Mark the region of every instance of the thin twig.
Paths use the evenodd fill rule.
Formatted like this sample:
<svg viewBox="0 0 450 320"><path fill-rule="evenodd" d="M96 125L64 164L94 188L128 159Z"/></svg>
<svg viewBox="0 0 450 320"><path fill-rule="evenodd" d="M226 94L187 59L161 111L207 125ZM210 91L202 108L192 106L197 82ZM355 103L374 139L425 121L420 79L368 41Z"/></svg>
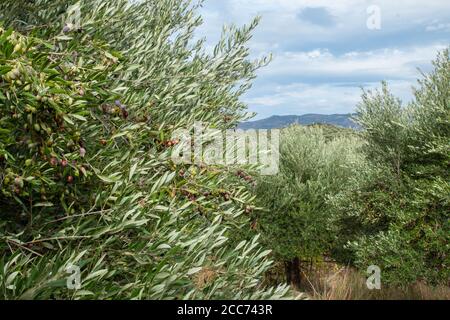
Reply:
<svg viewBox="0 0 450 320"><path fill-rule="evenodd" d="M91 238L91 236L67 236L65 237L55 237L51 238L39 239L24 243L26 245L39 243L47 241L60 240L78 239L84 239Z"/></svg>
<svg viewBox="0 0 450 320"><path fill-rule="evenodd" d="M80 214L72 215L67 216L63 217L47 222L44 224L42 225L46 225L48 224L57 222L65 220L72 218L87 216L112 211L112 209L105 209L107 210L103 210L92 212L88 212Z"/></svg>
<svg viewBox="0 0 450 320"><path fill-rule="evenodd" d="M29 248L28 248L25 246L15 241L10 239L6 239L7 242L10 243L14 244L15 245L32 253L41 257L43 257L43 255Z"/></svg>

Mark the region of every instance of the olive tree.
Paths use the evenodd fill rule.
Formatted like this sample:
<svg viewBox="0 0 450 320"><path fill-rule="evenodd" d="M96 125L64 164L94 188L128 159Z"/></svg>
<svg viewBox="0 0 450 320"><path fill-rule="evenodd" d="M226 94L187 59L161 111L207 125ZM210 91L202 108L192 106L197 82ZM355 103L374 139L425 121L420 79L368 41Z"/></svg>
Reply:
<svg viewBox="0 0 450 320"><path fill-rule="evenodd" d="M358 138L344 130L338 130L339 134L329 138L327 127L303 127L295 125L282 130L280 145L280 171L276 176L261 177L257 183L256 190L258 202L263 209L259 212L258 221L262 237L269 248L273 249L276 259L285 262L286 281L298 287L300 283L301 261L311 259L321 259L325 255L329 255L336 235L332 233L328 222L329 218L329 212L328 198L338 192L355 172L362 160L357 150L360 143Z"/></svg>
<svg viewBox="0 0 450 320"><path fill-rule="evenodd" d="M239 98L248 89L257 69L268 61L249 61L247 43L258 19L241 28L229 27L211 54L204 49L204 40L193 42L194 30L202 21L195 11L201 3L182 0L146 1L109 0L105 1L17 0L0 3L1 30L0 35L0 238L0 290L2 298L44 299L48 298L95 299L242 299L279 298L285 296L288 287L264 287L261 276L271 263L267 258L269 252L258 245L256 237L228 240L238 230L248 228L250 218L243 213L254 200L241 181L229 177L228 169L216 166L177 164L171 160L172 147L178 142L169 140L175 129L189 127L195 121L204 121L216 128L230 128L245 116L245 106ZM67 277L74 266L80 268L80 283L73 288L67 288ZM76 22L69 19L72 12L78 13Z"/></svg>
<svg viewBox="0 0 450 320"><path fill-rule="evenodd" d="M358 110L357 120L362 127L362 135L366 141L362 151L367 155L368 164L350 186L333 199L337 209L333 215L336 219L334 224L342 236L340 258L363 269L371 265L377 265L381 268L384 283L406 284L421 280L433 283L447 283L449 275L449 200L450 188L449 184L450 108L450 71L449 50L443 50L434 61L434 70L420 79L418 87L414 89L414 100L404 107L389 91L385 84L381 91L365 94Z"/></svg>

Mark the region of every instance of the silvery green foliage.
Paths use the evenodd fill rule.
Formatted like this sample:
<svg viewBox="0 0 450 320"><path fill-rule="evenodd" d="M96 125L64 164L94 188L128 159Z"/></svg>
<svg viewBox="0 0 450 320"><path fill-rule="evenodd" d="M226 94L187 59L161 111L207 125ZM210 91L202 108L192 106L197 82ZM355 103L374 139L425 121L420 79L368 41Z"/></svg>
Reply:
<svg viewBox="0 0 450 320"><path fill-rule="evenodd" d="M332 232L333 228L329 223L329 210L328 199L342 189L357 171L364 159L358 151L362 141L344 129L329 127L303 127L294 125L282 130L280 145L280 171L278 175L267 177L262 177L258 182L256 190L259 202L264 209L260 212L258 221L261 228L262 237L280 260L290 260L297 257L304 259L321 259L322 255L330 253L332 242L337 235Z"/></svg>
<svg viewBox="0 0 450 320"><path fill-rule="evenodd" d="M371 147L366 149L367 156L372 159L377 159L381 161L387 161L392 168L398 173L407 156L408 150L408 146L402 142L407 138L404 128L410 120L402 106L400 100L392 95L388 90L387 83L383 82L381 91L364 91L362 97L362 102L358 105L357 112L358 113L357 122L365 129L363 133L365 139Z"/></svg>
<svg viewBox="0 0 450 320"><path fill-rule="evenodd" d="M385 83L381 91L364 94L357 118L363 129L362 134L366 142L362 149L368 161L351 184L333 199L335 224L340 233L340 260L353 263L363 270L370 265L380 266L382 273L382 282L405 285L420 280L430 283L447 284L449 279L450 227L449 219L450 205L449 163L450 158L450 63L448 49L439 53L433 64L435 69L427 74L423 74L415 91L415 99L405 107L389 91Z"/></svg>
<svg viewBox="0 0 450 320"><path fill-rule="evenodd" d="M449 132L450 128L449 121L450 95L450 67L449 48L439 53L436 59L432 62L434 67L434 71L427 74L422 73L422 79L418 79L418 87L413 89L415 98L409 109L413 120L413 124L411 127L412 135L411 152L415 154L419 153L420 158L437 159L449 159L450 155Z"/></svg>
<svg viewBox="0 0 450 320"><path fill-rule="evenodd" d="M268 288L262 284L262 275L271 263L267 258L269 251L261 250L256 237L231 243L228 238L237 230L248 228L249 218L243 214L245 207L252 204L253 198L242 183L230 178L226 169L205 166L176 166L170 159L170 149L165 143L175 129L189 126L196 120L208 121L213 127L224 128L232 126L243 118L244 105L238 98L248 89L257 69L268 61L249 62L246 44L258 20L242 28L233 27L225 30L221 40L211 54L204 51L203 41L192 43L193 32L202 20L194 13L198 5L189 1L164 0L131 2L124 0L102 0L73 2L48 0L22 1L0 3L1 19L5 27L13 27L26 35L47 41L49 67L41 71L57 74L62 78L67 67L74 77L88 71L102 76L86 85L92 92L92 108L81 116L63 117L66 123L78 126L81 136L87 143L85 159L94 175L85 193L71 203L60 202L34 207L35 201L30 202L33 220L24 228L3 217L2 224L12 227L1 233L0 292L3 299L43 299L47 298L96 299L276 299L286 297L288 286ZM67 268L71 264L81 268L81 290L71 290L66 287ZM64 17L70 4L81 10L81 29L65 28ZM17 206L16 201L1 198L0 205ZM117 95L121 101L108 101Z"/></svg>

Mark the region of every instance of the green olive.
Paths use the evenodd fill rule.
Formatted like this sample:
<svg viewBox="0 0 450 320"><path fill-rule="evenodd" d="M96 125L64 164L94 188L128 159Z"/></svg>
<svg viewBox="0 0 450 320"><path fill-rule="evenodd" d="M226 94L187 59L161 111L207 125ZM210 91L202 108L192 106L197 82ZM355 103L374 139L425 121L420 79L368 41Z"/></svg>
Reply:
<svg viewBox="0 0 450 320"><path fill-rule="evenodd" d="M21 188L23 188L24 184L23 179L20 177L16 177L15 180L15 185Z"/></svg>
<svg viewBox="0 0 450 320"><path fill-rule="evenodd" d="M14 79L19 77L20 75L20 70L17 68L16 68L12 70L12 74L16 77Z"/></svg>
<svg viewBox="0 0 450 320"><path fill-rule="evenodd" d="M19 43L15 45L14 49L14 53L19 52L19 54L22 50L22 45Z"/></svg>

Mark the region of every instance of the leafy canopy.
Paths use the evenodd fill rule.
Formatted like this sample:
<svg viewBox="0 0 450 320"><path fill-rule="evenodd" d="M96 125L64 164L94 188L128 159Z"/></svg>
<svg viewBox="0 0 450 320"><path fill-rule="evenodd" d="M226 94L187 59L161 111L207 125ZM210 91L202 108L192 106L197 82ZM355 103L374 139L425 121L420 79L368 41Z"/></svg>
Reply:
<svg viewBox="0 0 450 320"><path fill-rule="evenodd" d="M195 121L204 121L217 128L230 128L245 116L245 106L238 98L248 89L257 69L268 61L249 61L247 43L258 20L244 27L227 29L212 53L204 51L204 41L192 42L194 31L202 19L194 13L200 3L173 0L155 1L100 0L75 2L47 0L33 1L0 2L1 29L0 36L0 209L0 285L2 297L8 299L83 298L148 299L213 299L279 298L286 295L287 287L264 287L261 277L271 263L253 235L249 238L235 237L250 225L244 211L254 201L245 184L221 167L175 165L171 160L171 133L179 127L189 127ZM72 291L66 287L67 269L72 264L81 268L81 289ZM65 24L67 12L80 9L81 24Z"/></svg>

